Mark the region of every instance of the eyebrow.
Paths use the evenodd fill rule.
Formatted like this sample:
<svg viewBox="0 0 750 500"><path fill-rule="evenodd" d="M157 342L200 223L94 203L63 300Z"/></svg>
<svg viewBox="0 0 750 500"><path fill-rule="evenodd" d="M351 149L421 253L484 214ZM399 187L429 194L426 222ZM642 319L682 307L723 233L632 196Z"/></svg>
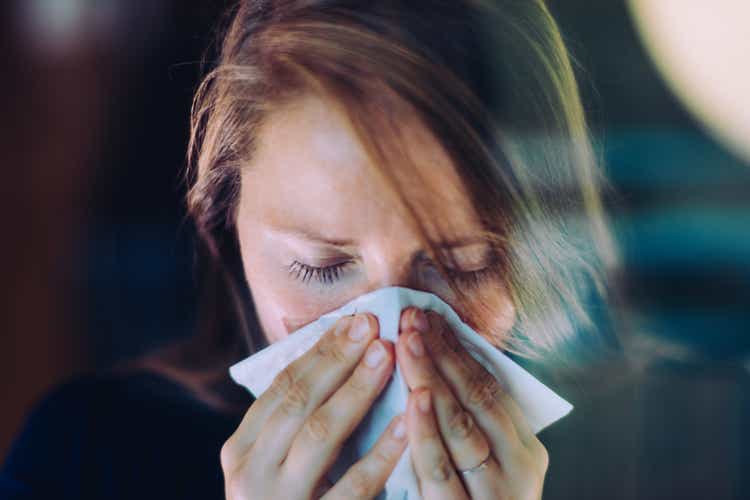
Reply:
<svg viewBox="0 0 750 500"><path fill-rule="evenodd" d="M313 242L321 243L335 247L343 247L355 245L356 241L351 239L331 238L319 234L308 228L271 228L273 232L300 238ZM479 236L467 236L444 240L437 242L436 246L446 249L463 247L483 243L489 243L486 238Z"/></svg>

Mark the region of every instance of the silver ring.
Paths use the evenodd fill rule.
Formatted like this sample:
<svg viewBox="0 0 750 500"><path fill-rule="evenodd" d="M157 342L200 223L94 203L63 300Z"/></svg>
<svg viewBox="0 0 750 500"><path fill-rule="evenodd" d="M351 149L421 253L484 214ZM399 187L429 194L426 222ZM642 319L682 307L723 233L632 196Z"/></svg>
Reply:
<svg viewBox="0 0 750 500"><path fill-rule="evenodd" d="M491 457L491 450L485 459L477 465L468 469L464 470L458 470L463 475L467 475L478 471L486 468L487 467Z"/></svg>

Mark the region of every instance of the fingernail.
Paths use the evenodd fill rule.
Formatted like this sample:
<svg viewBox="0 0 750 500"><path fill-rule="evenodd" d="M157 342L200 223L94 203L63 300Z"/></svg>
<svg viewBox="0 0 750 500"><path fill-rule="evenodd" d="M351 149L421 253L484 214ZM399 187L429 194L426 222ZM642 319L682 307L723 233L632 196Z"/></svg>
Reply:
<svg viewBox="0 0 750 500"><path fill-rule="evenodd" d="M427 333L429 329L429 323L424 311L418 308L414 308L412 315L412 326L416 329L422 333Z"/></svg>
<svg viewBox="0 0 750 500"><path fill-rule="evenodd" d="M427 414L430 412L431 400L430 393L429 391L425 391L419 395L418 406L421 412Z"/></svg>
<svg viewBox="0 0 750 500"><path fill-rule="evenodd" d="M369 330L369 320L365 314L361 314L356 317L353 324L348 333L349 338L354 341L360 341L365 338Z"/></svg>
<svg viewBox="0 0 750 500"><path fill-rule="evenodd" d="M419 333L415 332L411 332L407 340L407 344L411 353L416 357L420 357L424 355L424 346Z"/></svg>
<svg viewBox="0 0 750 500"><path fill-rule="evenodd" d="M406 435L406 426L403 417L399 416L397 421L393 428L393 436L399 440L403 439Z"/></svg>
<svg viewBox="0 0 750 500"><path fill-rule="evenodd" d="M381 363L385 356L385 351L383 347L379 342L375 341L371 345L368 349L365 358L365 364L372 368L377 367Z"/></svg>

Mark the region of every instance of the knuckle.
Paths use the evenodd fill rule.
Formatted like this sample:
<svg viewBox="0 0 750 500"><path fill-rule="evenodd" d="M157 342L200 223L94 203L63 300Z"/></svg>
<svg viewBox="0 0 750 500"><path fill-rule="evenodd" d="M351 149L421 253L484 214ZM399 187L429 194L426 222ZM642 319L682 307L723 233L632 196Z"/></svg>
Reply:
<svg viewBox="0 0 750 500"><path fill-rule="evenodd" d="M372 459L378 469L384 469L390 467L397 456L393 449L390 449L386 447L381 447L374 450L372 455Z"/></svg>
<svg viewBox="0 0 750 500"><path fill-rule="evenodd" d="M294 379L294 370L293 365L288 365L285 369L278 373L267 390L272 396L277 398L284 397L293 383Z"/></svg>
<svg viewBox="0 0 750 500"><path fill-rule="evenodd" d="M473 377L469 383L469 403L474 406L482 410L490 410L495 406L498 400L498 394L499 388L496 382L487 374L482 373Z"/></svg>
<svg viewBox="0 0 750 500"><path fill-rule="evenodd" d="M220 452L220 461L222 469L226 471L230 469L233 464L235 460L235 454L234 443L232 442L232 438L229 438L222 446Z"/></svg>
<svg viewBox="0 0 750 500"><path fill-rule="evenodd" d="M315 413L307 419L304 425L304 430L311 440L318 443L327 441L330 435L330 428L324 417L317 413Z"/></svg>
<svg viewBox="0 0 750 500"><path fill-rule="evenodd" d="M327 339L321 339L321 341L317 342L315 347L315 351L318 356L325 359L339 363L345 362L347 358L338 342Z"/></svg>
<svg viewBox="0 0 750 500"><path fill-rule="evenodd" d="M428 472L430 479L436 482L447 482L451 477L453 471L453 467L447 454L442 453L430 464Z"/></svg>
<svg viewBox="0 0 750 500"><path fill-rule="evenodd" d="M470 436L474 428L474 421L470 414L459 407L456 407L449 418L448 423L448 431L451 437L454 437L460 439L465 439Z"/></svg>
<svg viewBox="0 0 750 500"><path fill-rule="evenodd" d="M549 459L550 461L549 453L545 446L540 442L539 443L537 440L538 444L535 448L536 452L536 456L538 457L538 462L541 467L542 471L546 471L549 466Z"/></svg>
<svg viewBox="0 0 750 500"><path fill-rule="evenodd" d="M280 406L281 410L287 415L292 416L302 414L306 409L309 398L307 389L304 384L299 379L290 384L284 396L284 400Z"/></svg>
<svg viewBox="0 0 750 500"><path fill-rule="evenodd" d="M535 471L538 467L536 453L530 450L523 444L519 443L512 447L509 456L511 456L513 461L524 466L523 467L529 471Z"/></svg>
<svg viewBox="0 0 750 500"><path fill-rule="evenodd" d="M373 490L372 482L367 474L359 467L352 467L347 475L347 481L346 488L348 491L347 498L352 498L361 499L373 497Z"/></svg>

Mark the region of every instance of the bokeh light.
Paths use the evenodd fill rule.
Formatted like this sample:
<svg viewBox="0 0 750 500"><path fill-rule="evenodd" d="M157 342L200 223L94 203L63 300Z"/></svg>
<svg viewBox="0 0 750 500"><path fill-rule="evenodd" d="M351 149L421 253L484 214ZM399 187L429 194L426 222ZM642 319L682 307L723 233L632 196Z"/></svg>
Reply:
<svg viewBox="0 0 750 500"><path fill-rule="evenodd" d="M750 161L750 32L750 3L746 0L722 0L715 2L696 0L629 0L629 5L641 38L659 71L673 91L700 122L720 141L736 153Z"/></svg>

